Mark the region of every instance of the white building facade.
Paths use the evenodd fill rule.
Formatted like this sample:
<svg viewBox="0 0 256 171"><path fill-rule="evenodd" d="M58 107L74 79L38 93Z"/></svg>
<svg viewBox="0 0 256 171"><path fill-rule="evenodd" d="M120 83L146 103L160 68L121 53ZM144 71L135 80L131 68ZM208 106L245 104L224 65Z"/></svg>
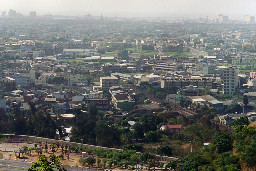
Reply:
<svg viewBox="0 0 256 171"><path fill-rule="evenodd" d="M224 69L223 74L223 79L224 83L223 88L223 94L231 94L235 93L236 89L238 86L239 81L238 79L238 75L236 69L232 67L227 67L229 68Z"/></svg>

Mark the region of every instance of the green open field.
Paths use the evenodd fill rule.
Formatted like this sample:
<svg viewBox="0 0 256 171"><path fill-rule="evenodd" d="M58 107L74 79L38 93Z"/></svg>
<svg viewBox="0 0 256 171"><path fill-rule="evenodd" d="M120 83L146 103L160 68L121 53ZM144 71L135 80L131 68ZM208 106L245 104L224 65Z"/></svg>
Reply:
<svg viewBox="0 0 256 171"><path fill-rule="evenodd" d="M141 57L142 56L149 56L153 57L154 55L158 55L158 51L146 50L138 50L134 48L128 48L127 50L133 53L139 53ZM181 52L183 53L177 52L163 52L164 57L165 56L170 56L183 57L187 57L194 56L189 52Z"/></svg>
<svg viewBox="0 0 256 171"><path fill-rule="evenodd" d="M73 62L83 62L83 59L78 58L80 59L70 59L60 58L56 60L60 61Z"/></svg>
<svg viewBox="0 0 256 171"><path fill-rule="evenodd" d="M118 56L118 52L120 51L116 50L115 51L109 52L107 52L103 54L100 55L103 57L117 57Z"/></svg>
<svg viewBox="0 0 256 171"><path fill-rule="evenodd" d="M126 49L132 53L138 53L140 57L149 57L147 56L153 57L154 55L158 55L158 51L146 50L140 51L142 50L138 50L134 48L127 48L129 49ZM184 57L189 57L194 56L189 52L181 52L183 53L177 52L163 52L163 55L166 56ZM100 55L103 57L117 57L119 52L118 50L115 50L111 52L107 52L103 54ZM58 61L75 62L83 62L83 59L80 58L76 59L72 59L60 58L56 60L58 60Z"/></svg>

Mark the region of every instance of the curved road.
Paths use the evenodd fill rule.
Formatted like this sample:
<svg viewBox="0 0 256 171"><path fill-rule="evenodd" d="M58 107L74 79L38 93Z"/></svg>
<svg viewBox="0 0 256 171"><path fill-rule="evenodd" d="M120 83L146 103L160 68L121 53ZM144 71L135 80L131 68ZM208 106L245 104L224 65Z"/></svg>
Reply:
<svg viewBox="0 0 256 171"><path fill-rule="evenodd" d="M0 170L16 171L20 171L20 169L24 169L25 170L33 165L32 164L31 162L19 161L12 160L0 159L0 167L5 167L18 168L16 169L10 169L4 168L0 168ZM94 168L90 169L83 167L84 168L80 167L64 166L68 171L99 171L99 170L103 171L103 169L96 169Z"/></svg>

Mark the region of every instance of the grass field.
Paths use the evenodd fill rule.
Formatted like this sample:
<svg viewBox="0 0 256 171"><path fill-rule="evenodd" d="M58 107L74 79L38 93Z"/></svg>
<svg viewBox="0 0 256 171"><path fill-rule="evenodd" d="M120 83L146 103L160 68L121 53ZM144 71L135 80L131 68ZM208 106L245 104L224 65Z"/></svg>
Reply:
<svg viewBox="0 0 256 171"><path fill-rule="evenodd" d="M143 50L143 51L132 48L130 48L126 49L132 53L138 53L140 57L153 57L154 55L158 55L158 51L147 50ZM194 56L189 52L181 52L183 53L175 52L163 52L163 55L166 56L184 57L189 57ZM118 50L114 50L116 51L108 52L107 52L103 54L100 55L103 57L117 57L119 52ZM73 62L83 62L83 59L79 58L77 59L70 59L61 58L57 59L60 61Z"/></svg>
<svg viewBox="0 0 256 171"><path fill-rule="evenodd" d="M61 58L56 60L60 61L73 62L83 62L83 59L80 58L76 59L67 59Z"/></svg>
<svg viewBox="0 0 256 171"><path fill-rule="evenodd" d="M107 52L103 54L100 55L103 57L117 57L119 52L118 50L114 50L116 51L108 52Z"/></svg>
<svg viewBox="0 0 256 171"><path fill-rule="evenodd" d="M128 48L127 50L133 53L139 53L141 57L142 56L149 56L153 57L154 55L158 55L158 51L146 50L138 50L134 48ZM181 52L183 53L175 52L163 52L164 57L165 56L170 56L183 57L187 57L194 56L189 52Z"/></svg>

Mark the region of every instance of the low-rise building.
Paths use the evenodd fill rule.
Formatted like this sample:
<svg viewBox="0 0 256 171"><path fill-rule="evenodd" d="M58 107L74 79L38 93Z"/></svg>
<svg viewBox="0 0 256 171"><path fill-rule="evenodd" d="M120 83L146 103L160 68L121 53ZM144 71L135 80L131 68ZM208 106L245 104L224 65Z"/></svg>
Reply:
<svg viewBox="0 0 256 171"><path fill-rule="evenodd" d="M193 103L197 105L197 104L202 105L208 105L214 107L217 112L222 112L223 110L223 103L220 101L219 101L213 97L209 95L204 95L202 96L189 96L187 97L190 101L193 105Z"/></svg>
<svg viewBox="0 0 256 171"><path fill-rule="evenodd" d="M95 104L97 109L104 110L109 110L110 106L110 100L106 99L84 99L85 104L87 105L91 104Z"/></svg>
<svg viewBox="0 0 256 171"><path fill-rule="evenodd" d="M47 78L44 76L40 76L39 78L35 80L35 85L41 85L46 86L47 84Z"/></svg>
<svg viewBox="0 0 256 171"><path fill-rule="evenodd" d="M131 111L135 105L135 99L133 98L132 97L129 92L124 90L123 88L119 87L111 87L109 91L112 97L112 103L115 108L120 109L127 111Z"/></svg>
<svg viewBox="0 0 256 171"><path fill-rule="evenodd" d="M100 86L102 89L103 90L107 90L111 87L114 86L118 86L118 83L119 81L117 77L111 76L113 77L100 77Z"/></svg>
<svg viewBox="0 0 256 171"><path fill-rule="evenodd" d="M242 95L247 96L249 102L256 102L256 92L247 92L249 93L245 93Z"/></svg>
<svg viewBox="0 0 256 171"><path fill-rule="evenodd" d="M15 89L16 87L16 82L14 78L9 77L5 77L5 78L0 79L0 84L1 88L5 91L11 91Z"/></svg>
<svg viewBox="0 0 256 171"><path fill-rule="evenodd" d="M22 74L18 73L13 76L16 82L16 86L18 86L27 87L31 85L30 79L29 75L25 74Z"/></svg>
<svg viewBox="0 0 256 171"><path fill-rule="evenodd" d="M242 117L246 117L246 114L225 114L227 115L223 115L219 116L219 120L220 124L222 124L229 127L232 126L235 121L236 120Z"/></svg>
<svg viewBox="0 0 256 171"><path fill-rule="evenodd" d="M141 82L145 82L152 83L158 81L160 81L160 76L158 75L156 75L152 73L148 75L142 75L141 78Z"/></svg>
<svg viewBox="0 0 256 171"><path fill-rule="evenodd" d="M73 86L77 86L81 85L82 86L86 86L88 85L88 81L87 78L79 74L75 75L70 75L68 78L68 86L72 87Z"/></svg>
<svg viewBox="0 0 256 171"><path fill-rule="evenodd" d="M160 128L160 130L164 131L168 131L167 132L172 134L176 133L180 133L183 129L183 126L180 124L176 124L178 125L162 125Z"/></svg>
<svg viewBox="0 0 256 171"><path fill-rule="evenodd" d="M217 83L215 79L209 79L199 78L195 79L185 78L184 79L180 78L165 78L161 80L161 88L170 87L176 87L181 88L192 85L193 86L197 86L199 88L203 88L207 87L211 89L216 89L217 87Z"/></svg>

